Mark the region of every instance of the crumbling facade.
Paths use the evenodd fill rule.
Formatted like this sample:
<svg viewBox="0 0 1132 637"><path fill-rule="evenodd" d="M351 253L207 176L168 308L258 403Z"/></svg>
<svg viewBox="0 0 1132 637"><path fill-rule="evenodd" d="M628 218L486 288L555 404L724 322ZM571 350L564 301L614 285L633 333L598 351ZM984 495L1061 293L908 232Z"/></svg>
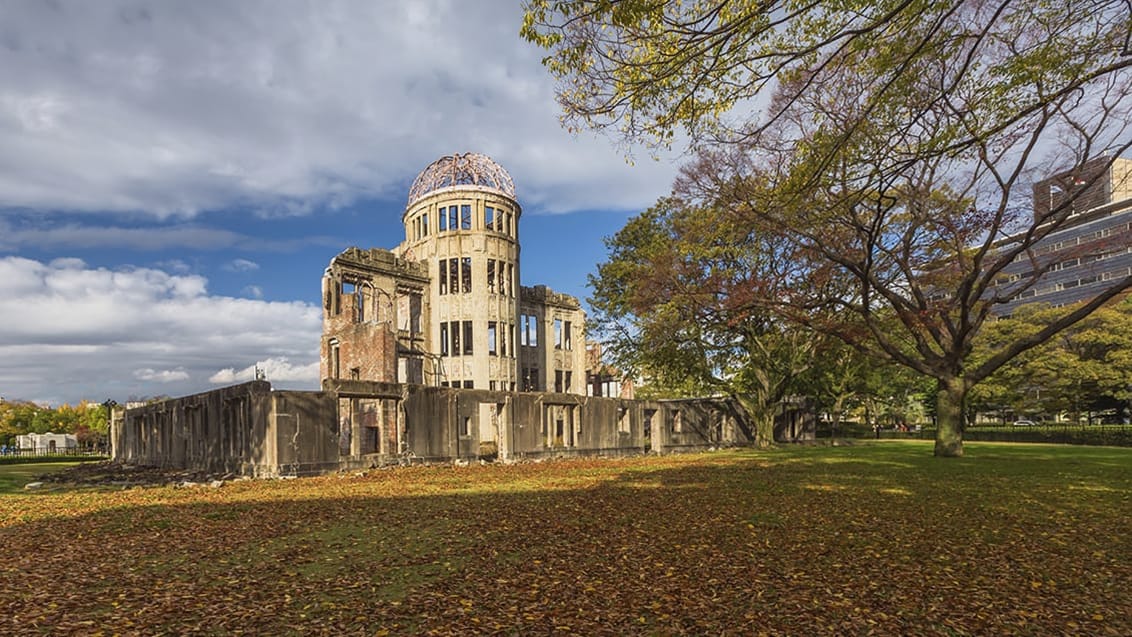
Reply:
<svg viewBox="0 0 1132 637"><path fill-rule="evenodd" d="M550 391L580 395L586 393L585 316L577 299L541 286L521 286L519 223L522 212L510 174L488 157L473 153L443 157L423 170L413 183L402 219L406 239L393 250L350 248L333 258L323 278L324 316L321 371L323 380L360 380L495 391Z"/></svg>
<svg viewBox="0 0 1132 637"><path fill-rule="evenodd" d="M418 462L529 458L675 451L754 443L754 438L728 399L632 401L632 387L595 396L612 377L597 355L588 374L584 313L577 299L542 286L520 285L519 205L510 175L490 158L471 153L444 157L426 168L413 183L402 219L406 240L392 250L350 247L332 259L322 278L321 391L277 391L261 380L191 396L131 407L111 425L112 456L122 462L206 472L256 476L307 475L339 470ZM781 440L813 439L813 418L794 414Z"/></svg>
<svg viewBox="0 0 1132 637"><path fill-rule="evenodd" d="M754 443L753 433L738 420L733 405L722 399L643 401L548 392L506 392L352 380L327 380L322 391L277 391L266 381L255 381L199 394L131 408L110 428L113 459L126 463L205 472L264 477L311 475L342 470L415 463L489 459L506 461L537 458L677 452Z"/></svg>

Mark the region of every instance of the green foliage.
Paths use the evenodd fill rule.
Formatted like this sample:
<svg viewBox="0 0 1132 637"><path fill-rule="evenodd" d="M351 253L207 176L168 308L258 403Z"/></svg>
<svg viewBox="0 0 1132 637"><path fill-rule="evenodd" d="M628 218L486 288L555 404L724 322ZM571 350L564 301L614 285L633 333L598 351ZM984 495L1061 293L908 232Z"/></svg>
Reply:
<svg viewBox="0 0 1132 637"><path fill-rule="evenodd" d="M970 440L993 442L1048 443L1052 444L1132 447L1132 427L1121 425L1105 425L1087 426L1071 425L1062 423L1031 427L983 427L969 428L965 433L965 437Z"/></svg>
<svg viewBox="0 0 1132 637"><path fill-rule="evenodd" d="M1089 9L1041 0L996 4L966 1L908 0L801 2L796 0L709 2L657 2L650 0L526 0L521 36L548 52L542 63L559 82L558 95L568 126L615 130L622 139L669 145L681 130L697 142L751 132L759 117L770 122L810 108L804 101L810 91L851 68L846 87L871 85L874 98L855 105L858 125L896 115L914 134L924 133L923 123L946 116L944 100L973 109L921 141L947 153L974 139L1002 132L1080 87L1128 66L1124 57L1131 18L1122 2L1095 2ZM841 144L855 144L838 125L829 131ZM824 125L838 119L836 111L820 112ZM752 107L756 117L735 114L736 106ZM775 87L788 88L777 100L766 99ZM883 135L886 129L873 128L860 133ZM926 94L921 91L925 81L935 88Z"/></svg>
<svg viewBox="0 0 1132 637"><path fill-rule="evenodd" d="M1127 298L1103 307L1044 343L1013 360L975 390L973 401L986 407L1005 407L1024 415L1068 413L1075 419L1101 399L1110 398L1116 404L1127 405L1132 398L1132 299ZM975 351L975 361L987 358L1006 342L1036 333L1053 321L1075 309L1071 307L1055 308L1037 304L1019 308L1012 317L989 324Z"/></svg>
<svg viewBox="0 0 1132 637"><path fill-rule="evenodd" d="M760 297L774 294L781 284L783 266L773 244L746 230L729 215L708 207L693 207L671 197L631 220L616 235L606 240L610 255L591 279L594 332L605 342L613 363L623 371L643 375L648 381L647 392L670 396L727 395L740 402L760 441L769 442L773 436L773 412L779 402L799 387L798 380L809 368L820 339L803 327L785 324L761 308Z"/></svg>
<svg viewBox="0 0 1132 637"><path fill-rule="evenodd" d="M17 436L29 433L75 433L81 445L92 445L108 434L108 414L106 408L102 405L85 401L73 406L65 404L55 408L41 406L30 402L17 402L0 400L0 445L15 446Z"/></svg>
<svg viewBox="0 0 1132 637"><path fill-rule="evenodd" d="M699 154L675 188L687 204L721 210L742 229L770 242L794 265L793 295L770 298L780 318L842 339L852 346L887 358L937 381L938 455L962 455L963 418L969 390L1012 359L1076 322L1132 284L1132 276L1113 280L1092 302L1062 316L1036 332L1015 338L974 365L974 342L997 306L1033 287L1050 264L1033 258L1033 247L1067 223L1074 209L1072 195L1043 215L1027 210L1032 180L1062 166L1088 185L1101 173L1083 171L1086 159L1106 153L1113 159L1132 146L1126 127L1129 119L1132 15L1124 2L1098 2L1087 7L1036 0L1007 3L912 0L811 2L694 2L528 0L522 36L549 51L544 63L557 80L568 126L615 127L619 140L668 145L683 131ZM1002 270L1021 258L1030 258L1035 267L1013 286L999 285ZM1056 158L1041 154L1054 146L1065 154Z"/></svg>
<svg viewBox="0 0 1132 637"><path fill-rule="evenodd" d="M1132 603L1122 582L1132 565L1132 522L1127 495L1132 489L1132 449L971 443L966 459L933 463L923 443L879 442L840 447L796 447L629 459L595 459L499 466L424 467L307 479L230 482L219 488L162 488L38 493L0 497L0 525L8 577L0 577L1 627L10 635L49 625L52 633L84 635L105 627L124 633L399 634L729 634L1120 635L1132 633Z"/></svg>

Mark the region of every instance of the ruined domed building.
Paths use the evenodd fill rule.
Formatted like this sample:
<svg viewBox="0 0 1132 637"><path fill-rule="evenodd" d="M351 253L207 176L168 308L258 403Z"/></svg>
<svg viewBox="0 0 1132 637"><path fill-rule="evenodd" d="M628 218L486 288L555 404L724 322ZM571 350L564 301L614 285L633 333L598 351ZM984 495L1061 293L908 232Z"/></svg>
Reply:
<svg viewBox="0 0 1132 637"><path fill-rule="evenodd" d="M584 314L577 299L540 286L529 287L521 285L520 224L522 212L508 171L483 154L467 153L442 157L425 168L413 182L402 218L406 240L392 250L350 248L333 258L323 277L324 318L321 378L407 383L433 386L500 391L543 391L584 394L586 368Z"/></svg>
<svg viewBox="0 0 1132 637"><path fill-rule="evenodd" d="M593 389L587 396L585 316L577 299L540 286L521 285L520 203L508 172L485 155L468 153L443 157L425 168L413 182L402 218L406 239L393 249L351 247L334 257L322 276L321 387L313 391L275 390L265 379L127 409L111 426L112 457L122 463L257 476L300 475L412 462L623 454L698 449L753 442L753 435L737 415L735 403L727 398L636 400L614 393L612 377L592 349ZM791 415L783 420L780 440L813 438L812 422Z"/></svg>

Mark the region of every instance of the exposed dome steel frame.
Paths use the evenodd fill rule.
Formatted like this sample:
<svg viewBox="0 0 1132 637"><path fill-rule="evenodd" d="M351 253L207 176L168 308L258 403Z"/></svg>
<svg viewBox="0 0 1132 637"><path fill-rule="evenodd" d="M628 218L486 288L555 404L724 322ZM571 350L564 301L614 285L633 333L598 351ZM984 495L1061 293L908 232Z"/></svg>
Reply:
<svg viewBox="0 0 1132 637"><path fill-rule="evenodd" d="M515 188L512 178L505 169L489 157L479 153L469 152L442 157L425 168L415 179L409 191L407 206L411 206L418 200L435 191L450 187L465 186L481 187L495 190L515 200Z"/></svg>

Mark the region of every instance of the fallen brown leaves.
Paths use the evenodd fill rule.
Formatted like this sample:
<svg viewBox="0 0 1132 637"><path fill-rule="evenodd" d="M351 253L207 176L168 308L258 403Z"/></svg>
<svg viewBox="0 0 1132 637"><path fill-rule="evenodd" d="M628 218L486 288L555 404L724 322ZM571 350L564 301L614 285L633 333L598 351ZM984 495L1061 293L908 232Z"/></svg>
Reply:
<svg viewBox="0 0 1132 637"><path fill-rule="evenodd" d="M234 482L217 489L136 488L117 491L77 491L0 497L0 632L7 634L469 634L843 634L862 635L1073 634L1132 634L1132 502L1132 450L970 445L968 459L935 461L922 446L883 445L477 467L429 467L300 480Z"/></svg>

